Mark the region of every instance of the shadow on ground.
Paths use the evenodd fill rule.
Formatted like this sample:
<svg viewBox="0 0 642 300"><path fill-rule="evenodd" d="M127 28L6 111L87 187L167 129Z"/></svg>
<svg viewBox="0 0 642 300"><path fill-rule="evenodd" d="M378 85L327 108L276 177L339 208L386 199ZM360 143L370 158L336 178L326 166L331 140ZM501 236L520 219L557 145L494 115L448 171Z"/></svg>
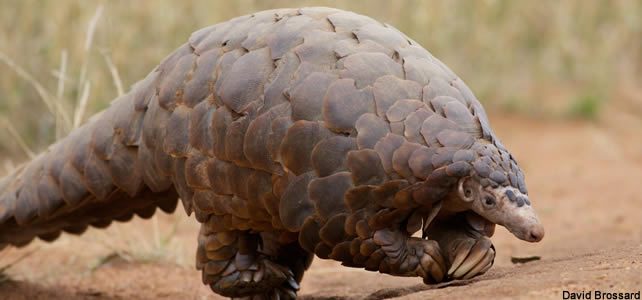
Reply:
<svg viewBox="0 0 642 300"><path fill-rule="evenodd" d="M84 290L70 290L66 288L56 287L54 286L50 287L42 286L36 283L21 281L14 281L10 279L6 279L5 281L0 282L0 298L4 299L19 300L59 299L74 300L89 299L104 300L121 299L123 298L110 296L102 293L102 292L90 289Z"/></svg>

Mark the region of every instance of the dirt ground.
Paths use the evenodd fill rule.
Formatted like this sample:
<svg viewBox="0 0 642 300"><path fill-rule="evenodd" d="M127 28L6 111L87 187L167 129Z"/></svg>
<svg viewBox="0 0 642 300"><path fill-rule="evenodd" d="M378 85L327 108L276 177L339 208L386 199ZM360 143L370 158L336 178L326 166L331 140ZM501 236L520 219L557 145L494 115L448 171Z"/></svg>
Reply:
<svg viewBox="0 0 642 300"><path fill-rule="evenodd" d="M424 286L419 278L399 278L340 266L334 262L317 259L304 278L300 295L305 299L385 299L399 297L407 299L562 299L562 291L583 291L638 292L642 286L642 120L621 113L618 120L589 122L528 119L524 117L493 114L490 121L504 143L518 159L526 174L530 197L546 229L546 235L542 243L534 244L519 241L503 229L498 229L493 239L498 253L495 265L488 273L472 280L435 286ZM66 235L53 244L36 242L23 249L8 249L0 254L0 268L25 254L31 254L5 271L9 279L0 284L0 299L221 299L200 283L200 273L193 269L197 225L179 209L173 216L159 215L150 221L136 220L127 224L117 224L105 231L91 230L81 237ZM541 260L522 264L511 264L511 257L541 256Z"/></svg>

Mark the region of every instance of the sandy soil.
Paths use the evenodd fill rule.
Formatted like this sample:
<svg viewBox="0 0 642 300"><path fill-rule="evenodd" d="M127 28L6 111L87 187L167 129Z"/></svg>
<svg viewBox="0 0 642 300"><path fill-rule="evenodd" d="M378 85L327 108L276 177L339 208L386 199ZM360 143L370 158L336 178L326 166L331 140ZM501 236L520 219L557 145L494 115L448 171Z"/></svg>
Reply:
<svg viewBox="0 0 642 300"><path fill-rule="evenodd" d="M618 292L636 292L642 289L642 196L640 187L642 175L642 121L634 118L625 118L610 123L605 121L597 123L531 120L503 115L492 115L491 120L498 134L519 160L526 174L531 198L546 228L546 237L539 244L529 244L516 239L503 229L498 229L493 239L498 253L495 266L486 274L473 280L434 286L424 286L419 278L399 278L343 267L332 261L316 260L304 280L300 294L303 299L385 299L399 297L406 299L562 299L562 290L577 292L595 290ZM27 253L35 252L5 271L10 279L0 283L0 299L220 299L200 283L200 274L192 268L196 229L196 223L178 210L173 216L160 215L151 221L136 220L127 224L118 224L105 231L92 230L80 237L64 236L54 244L36 242L23 249L8 249L0 254L0 268ZM522 264L510 263L513 257L541 256L541 260Z"/></svg>

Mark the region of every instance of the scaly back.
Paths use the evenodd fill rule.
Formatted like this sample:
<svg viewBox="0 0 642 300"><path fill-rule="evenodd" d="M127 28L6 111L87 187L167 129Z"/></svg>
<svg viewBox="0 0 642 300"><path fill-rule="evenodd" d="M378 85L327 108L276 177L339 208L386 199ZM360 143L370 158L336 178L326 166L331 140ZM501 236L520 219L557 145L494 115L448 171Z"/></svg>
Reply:
<svg viewBox="0 0 642 300"><path fill-rule="evenodd" d="M456 157L474 155L461 150L484 148L487 144L504 151L490 129L484 110L464 83L443 64L415 42L390 26L350 12L324 8L269 10L237 18L198 31L127 94L33 160L0 181L0 244L24 245L37 236L47 240L55 239L62 230L79 234L89 225L104 227L114 220L127 220L135 214L149 218L158 206L165 211L173 211L179 195L187 212L201 212L233 212L237 217L230 222L247 222L258 228L274 227L298 232L307 217L315 214L323 220L346 208L342 194L355 185L378 185L390 180L403 179L410 183L431 179L435 187L450 184L449 178L463 174ZM238 210L244 206L253 208L246 213Z"/></svg>

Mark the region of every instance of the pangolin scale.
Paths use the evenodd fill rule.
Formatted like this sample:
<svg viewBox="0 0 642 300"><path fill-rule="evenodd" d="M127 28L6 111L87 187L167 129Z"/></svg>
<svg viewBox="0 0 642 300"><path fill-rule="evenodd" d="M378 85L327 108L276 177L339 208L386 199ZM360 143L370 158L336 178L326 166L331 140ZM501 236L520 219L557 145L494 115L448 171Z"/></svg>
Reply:
<svg viewBox="0 0 642 300"><path fill-rule="evenodd" d="M530 205L522 172L513 157L494 135L480 102L455 74L421 46L391 26L354 13L326 8L267 10L199 30L146 77L106 109L28 163L0 181L0 248L9 245L24 246L36 237L52 242L63 232L81 234L88 226L107 227L113 220L126 221L137 215L147 219L158 209L172 213L180 199L188 214L193 214L201 224L196 262L206 284L219 294L232 297L293 298L314 255L340 261L345 265L401 276L421 276L427 283L471 277L485 272L493 263L495 250L489 240L495 224L504 225L519 238L538 242L544 232ZM424 239L411 235L423 229Z"/></svg>

